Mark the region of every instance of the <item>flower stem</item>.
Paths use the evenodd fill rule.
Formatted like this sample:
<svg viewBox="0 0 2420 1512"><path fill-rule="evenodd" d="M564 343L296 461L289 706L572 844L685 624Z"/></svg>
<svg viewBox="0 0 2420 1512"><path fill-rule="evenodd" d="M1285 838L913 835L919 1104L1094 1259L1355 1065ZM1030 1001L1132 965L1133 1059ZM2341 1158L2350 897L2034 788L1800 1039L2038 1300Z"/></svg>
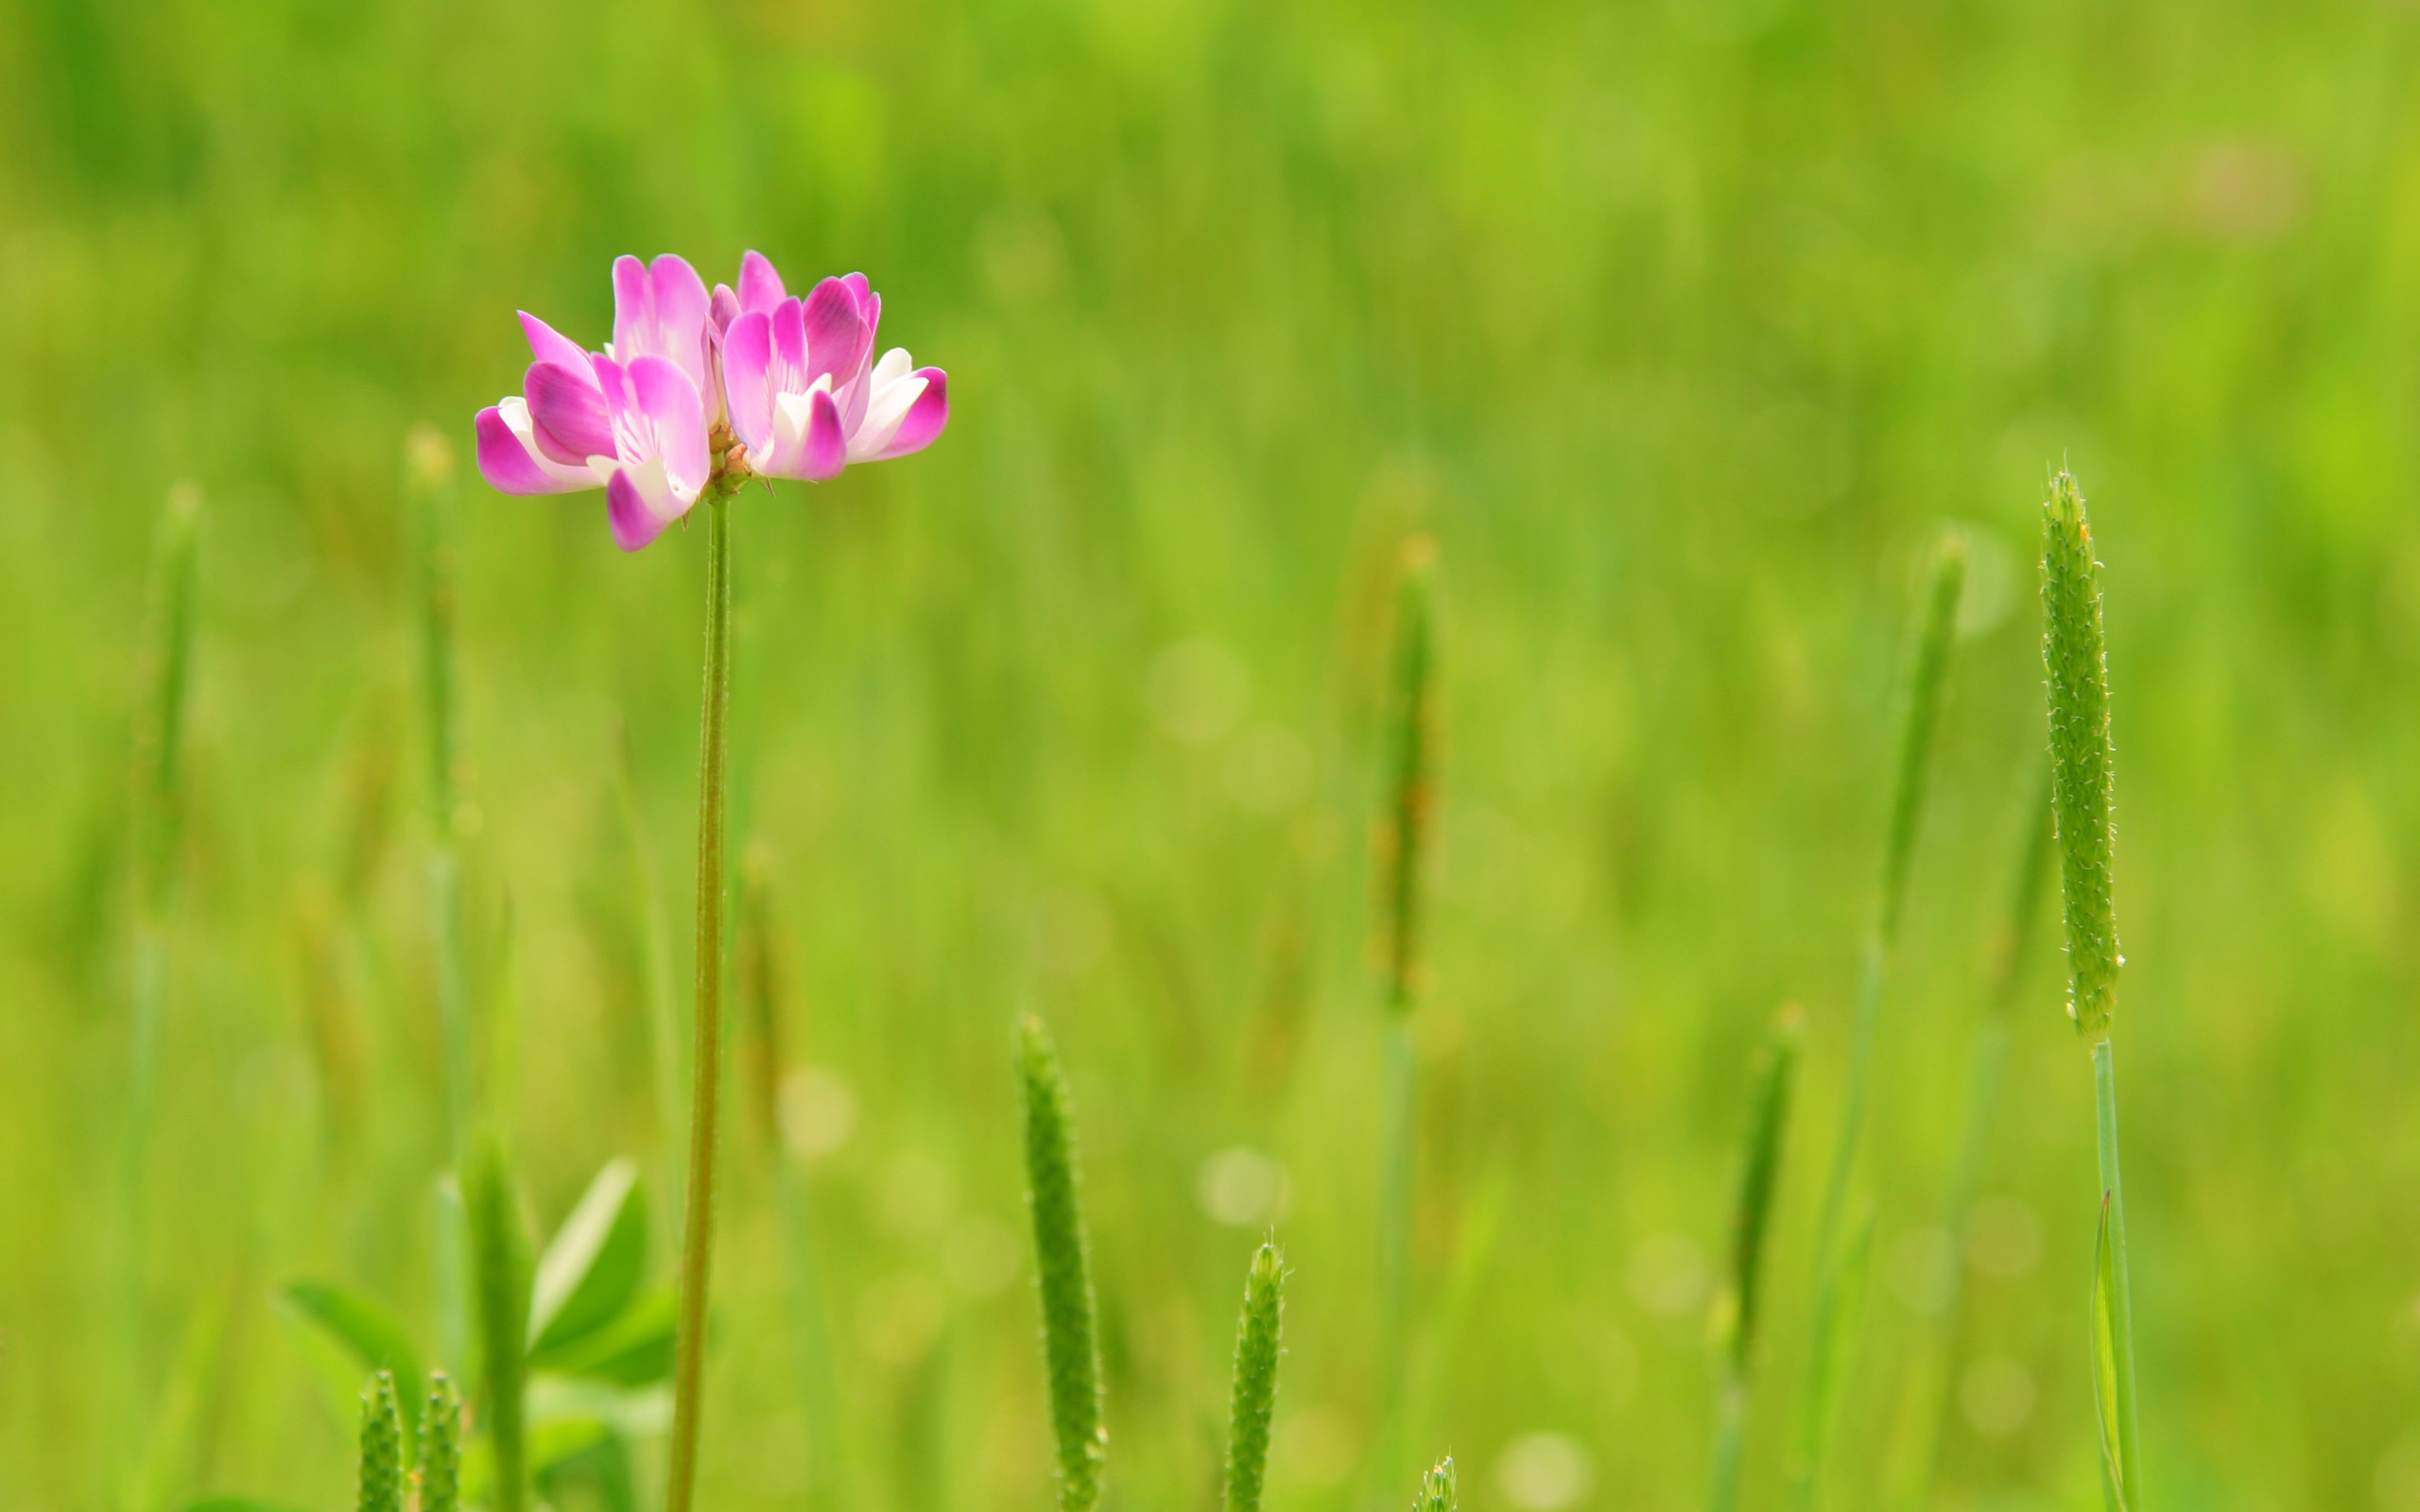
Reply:
<svg viewBox="0 0 2420 1512"><path fill-rule="evenodd" d="M2118 1441L2123 1448L2119 1469L2124 1507L2137 1512L2142 1508L2140 1435L2136 1406L2136 1371L2132 1313L2128 1246L2120 1172L2112 1041L2104 1037L2093 1046L2096 1091L2097 1136L2099 1174L2107 1205L2111 1275L2110 1320L2116 1369Z"/></svg>
<svg viewBox="0 0 2420 1512"><path fill-rule="evenodd" d="M691 1126L674 1380L674 1410L669 1450L666 1512L689 1512L694 1488L708 1286L711 1267L720 1060L727 731L732 615L728 496L721 488L712 488L702 502L708 514L706 651L701 731Z"/></svg>

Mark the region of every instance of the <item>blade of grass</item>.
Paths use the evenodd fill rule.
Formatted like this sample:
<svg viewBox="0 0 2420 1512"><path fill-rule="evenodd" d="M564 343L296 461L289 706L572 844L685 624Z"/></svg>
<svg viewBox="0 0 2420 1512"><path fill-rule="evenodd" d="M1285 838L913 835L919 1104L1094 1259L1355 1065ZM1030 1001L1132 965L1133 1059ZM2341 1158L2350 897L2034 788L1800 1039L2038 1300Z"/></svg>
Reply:
<svg viewBox="0 0 2420 1512"><path fill-rule="evenodd" d="M1269 1452L1277 1372L1282 1348L1284 1263L1282 1254L1271 1241L1261 1246L1250 1266L1237 1331L1231 1397L1230 1430L1225 1480L1224 1512L1259 1512Z"/></svg>
<svg viewBox="0 0 2420 1512"><path fill-rule="evenodd" d="M1027 1018L1019 1027L1018 1060L1024 1112L1024 1143L1044 1331L1046 1366L1058 1465L1058 1503L1061 1512L1088 1512L1099 1499L1106 1452L1095 1303L1081 1216L1071 1103L1055 1052L1040 1019Z"/></svg>
<svg viewBox="0 0 2420 1512"><path fill-rule="evenodd" d="M1756 1067L1734 1211L1728 1290L1719 1318L1720 1370L1716 1419L1716 1451L1708 1502L1711 1512L1728 1512L1737 1504L1738 1474L1759 1303L1763 1251L1770 1232L1796 1067L1804 1032L1804 1015L1795 1005L1786 1005L1776 1015Z"/></svg>
<svg viewBox="0 0 2420 1512"><path fill-rule="evenodd" d="M1380 864L1384 1022L1381 1026L1381 1099L1375 1274L1381 1429L1373 1444L1372 1490L1391 1485L1403 1452L1405 1386L1409 1331L1409 1266L1416 1108L1416 1060L1409 1022L1421 978L1421 881L1433 809L1434 541L1415 534L1400 547L1394 630L1394 678L1388 739L1390 788L1375 844Z"/></svg>
<svg viewBox="0 0 2420 1512"><path fill-rule="evenodd" d="M2098 1167L2107 1237L2105 1303L2110 1367L2102 1416L2114 1421L2119 1482L2115 1493L2118 1503L2134 1512L2144 1508L2127 1235L2120 1169L2111 1028L2120 965L2112 890L2114 853L2112 750L2100 572L2085 504L2074 478L2063 470L2053 475L2045 504L2042 574L2049 739L2070 984L2069 1013L2091 1048L2095 1075Z"/></svg>
<svg viewBox="0 0 2420 1512"><path fill-rule="evenodd" d="M481 1362L481 1407L493 1463L493 1512L521 1512L527 1504L527 1467L525 1414L527 1346L531 1282L529 1248L509 1164L497 1141L492 1135L474 1142L464 1191Z"/></svg>
<svg viewBox="0 0 2420 1512"><path fill-rule="evenodd" d="M141 1469L147 1459L149 1407L146 1338L147 1231L145 1192L167 1008L171 918L182 816L182 748L193 659L201 496L197 486L182 482L170 490L155 527L131 755L130 801L133 910L126 1113L119 1177L119 1255L112 1316L114 1389L113 1447L105 1474L112 1501L130 1507L142 1496Z"/></svg>
<svg viewBox="0 0 2420 1512"><path fill-rule="evenodd" d="M1786 1504L1799 1512L1815 1504L1829 1432L1823 1372L1836 1366L1822 1342L1837 1336L1842 1325L1836 1309L1842 1293L1839 1245L1856 1167L1878 1029L1880 1001L1903 916L1907 884L1928 781L1931 750L1950 660L1968 558L1964 540L1955 532L1943 535L1932 552L1908 677L1876 925L1862 952L1841 1111L1816 1229L1809 1323L1812 1341L1807 1380L1800 1398L1797 1451L1786 1464Z"/></svg>
<svg viewBox="0 0 2420 1512"><path fill-rule="evenodd" d="M1971 1048L1959 1138L1945 1184L1939 1228L1954 1241L1965 1233L1980 1180L2000 1093L2015 1001L2031 959L2054 844L2047 765L2026 808L2021 855L2011 896L2011 914L1998 944L1993 978ZM1948 1364L1963 1316L1962 1267L1953 1265L1947 1271L1947 1290L1934 1323L1915 1344L1903 1385L1899 1421L1889 1474L1889 1503L1911 1512L1925 1503L1937 1472L1942 1432L1948 1406Z"/></svg>

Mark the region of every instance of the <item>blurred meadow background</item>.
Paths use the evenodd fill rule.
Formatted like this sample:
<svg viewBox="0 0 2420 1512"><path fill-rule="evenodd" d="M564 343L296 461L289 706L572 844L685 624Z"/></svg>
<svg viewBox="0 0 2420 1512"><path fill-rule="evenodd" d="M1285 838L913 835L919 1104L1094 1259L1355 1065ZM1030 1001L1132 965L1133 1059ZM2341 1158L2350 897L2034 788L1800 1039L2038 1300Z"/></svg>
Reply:
<svg viewBox="0 0 2420 1512"><path fill-rule="evenodd" d="M2107 572L2119 817L2118 922L2143 1407L2155 1501L2166 1508L2420 1507L2420 9L2384 0L226 5L20 0L0 15L0 1506L171 1509L214 1491L343 1505L351 1494L352 1400L279 1297L301 1278L359 1288L434 1338L430 1182L446 1157L425 866L441 820L461 849L481 1105L509 1134L539 1233L610 1157L629 1156L653 1199L668 1275L652 1002L686 1011L704 534L678 529L636 557L614 549L600 495L507 498L469 469L470 420L527 362L516 308L593 346L615 253L684 253L712 281L767 251L792 280L862 267L887 298L884 338L950 371L955 416L929 453L735 503L736 1014L702 1496L717 1508L807 1506L810 1451L783 1319L778 1162L805 1172L853 1505L925 1512L1043 1506L1050 1495L1011 1067L1011 1023L1047 1015L1074 1082L1108 1368L1111 1504L1123 1512L1211 1505L1240 1277L1272 1226L1292 1268L1270 1505L1342 1509L1452 1450L1472 1506L1509 1512L1698 1505L1712 1449L1708 1337L1754 1046L1778 1004L1807 1015L1806 1072L1783 1177L1746 1504L1771 1501L1804 1356L1809 1237L1871 909L1917 564L1946 521L1974 560L1899 967L1885 1004L1858 1209L1876 1216L1865 1341L1844 1398L1830 1505L1868 1507L1897 1436L1910 1347L1964 1276L1941 1471L1927 1504L1957 1509L2098 1504L2085 1308L2096 1194L2084 1052L2046 901L1974 1223L1932 1228L2045 745L2033 559L2047 469L2066 460L2090 497ZM1421 1074L1405 1459L1379 1466L1374 820L1393 560L1410 532L1439 542L1439 838L1416 1037ZM178 480L199 485L204 514L161 1078L145 1177L132 1382L112 1372L130 1006L128 775L149 540ZM459 449L461 755L454 812L433 816L404 453L417 422ZM112 1423L150 1424L130 1472Z"/></svg>

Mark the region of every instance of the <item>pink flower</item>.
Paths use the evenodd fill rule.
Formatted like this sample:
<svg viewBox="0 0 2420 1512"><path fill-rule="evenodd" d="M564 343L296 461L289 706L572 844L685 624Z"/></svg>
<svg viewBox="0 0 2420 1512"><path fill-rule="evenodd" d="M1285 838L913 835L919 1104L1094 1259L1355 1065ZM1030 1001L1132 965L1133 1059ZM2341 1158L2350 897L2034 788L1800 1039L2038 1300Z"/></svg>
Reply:
<svg viewBox="0 0 2420 1512"><path fill-rule="evenodd" d="M946 374L939 368L914 369L905 348L873 357L882 301L860 273L822 280L803 299L789 296L769 262L752 250L743 257L739 290L717 288L713 303L722 332L721 355L730 422L758 473L819 480L836 476L846 464L903 455L922 449L939 436L947 420Z"/></svg>
<svg viewBox="0 0 2420 1512"><path fill-rule="evenodd" d="M525 311L520 317L535 360L526 373L524 392L480 411L475 421L480 473L505 493L542 494L605 487L612 530L625 551L642 548L695 503L713 473L707 434L721 406L705 286L684 259L666 253L649 266L628 255L616 260L614 337L602 353L590 353Z"/></svg>
<svg viewBox="0 0 2420 1512"><path fill-rule="evenodd" d="M479 470L492 487L515 494L553 493L605 487L614 540L625 550L640 549L690 509L709 486L728 490L752 473L824 480L851 462L906 455L928 445L947 422L946 377L937 367L912 370L904 348L872 359L881 303L860 273L821 282L804 300L789 297L769 262L752 250L743 256L738 291L718 284L711 297L690 264L667 253L646 265L628 255L614 262L614 336L602 352L588 352L527 312L520 316L533 355L523 391L479 412L476 421Z"/></svg>

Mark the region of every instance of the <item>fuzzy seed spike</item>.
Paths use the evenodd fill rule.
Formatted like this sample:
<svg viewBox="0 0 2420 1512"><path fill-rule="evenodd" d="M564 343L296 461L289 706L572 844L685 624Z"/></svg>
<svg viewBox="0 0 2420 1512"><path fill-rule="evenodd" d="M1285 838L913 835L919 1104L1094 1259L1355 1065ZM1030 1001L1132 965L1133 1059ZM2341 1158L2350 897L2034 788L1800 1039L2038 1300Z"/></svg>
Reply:
<svg viewBox="0 0 2420 1512"><path fill-rule="evenodd" d="M357 1512L403 1512L402 1454L402 1431L392 1374L383 1369L374 1374L361 1396Z"/></svg>
<svg viewBox="0 0 2420 1512"><path fill-rule="evenodd" d="M418 1512L460 1512L461 1401L453 1381L442 1371L432 1372L423 1416L418 1474L420 1492Z"/></svg>
<svg viewBox="0 0 2420 1512"><path fill-rule="evenodd" d="M1424 1475L1420 1492L1414 1503L1413 1512L1458 1512L1458 1476L1453 1459L1449 1454Z"/></svg>
<svg viewBox="0 0 2420 1512"><path fill-rule="evenodd" d="M2118 952L2112 891L2114 780L2100 573L2083 497L2071 474L2063 470L2053 475L2045 506L2042 575L2054 807L2063 874L2070 979L2069 1013L2087 1040L2106 1037L2115 1009Z"/></svg>
<svg viewBox="0 0 2420 1512"><path fill-rule="evenodd" d="M1027 1018L1019 1027L1018 1066L1023 1093L1025 1150L1037 1264L1051 1416L1058 1454L1058 1503L1061 1512L1089 1512L1099 1497L1107 1452L1094 1305L1075 1158L1072 1106L1055 1051L1039 1018Z"/></svg>
<svg viewBox="0 0 2420 1512"><path fill-rule="evenodd" d="M1757 1321L1762 1254L1770 1229L1798 1058L1804 1032L1804 1014L1794 1003L1777 1012L1755 1070L1747 1136L1733 1215L1730 1276L1730 1307L1726 1344L1730 1371L1735 1378L1746 1375Z"/></svg>
<svg viewBox="0 0 2420 1512"><path fill-rule="evenodd" d="M1284 1257L1273 1242L1263 1244L1251 1263L1237 1332L1232 1393L1230 1439L1226 1476L1225 1512L1259 1512L1269 1449L1278 1364L1282 1350Z"/></svg>

